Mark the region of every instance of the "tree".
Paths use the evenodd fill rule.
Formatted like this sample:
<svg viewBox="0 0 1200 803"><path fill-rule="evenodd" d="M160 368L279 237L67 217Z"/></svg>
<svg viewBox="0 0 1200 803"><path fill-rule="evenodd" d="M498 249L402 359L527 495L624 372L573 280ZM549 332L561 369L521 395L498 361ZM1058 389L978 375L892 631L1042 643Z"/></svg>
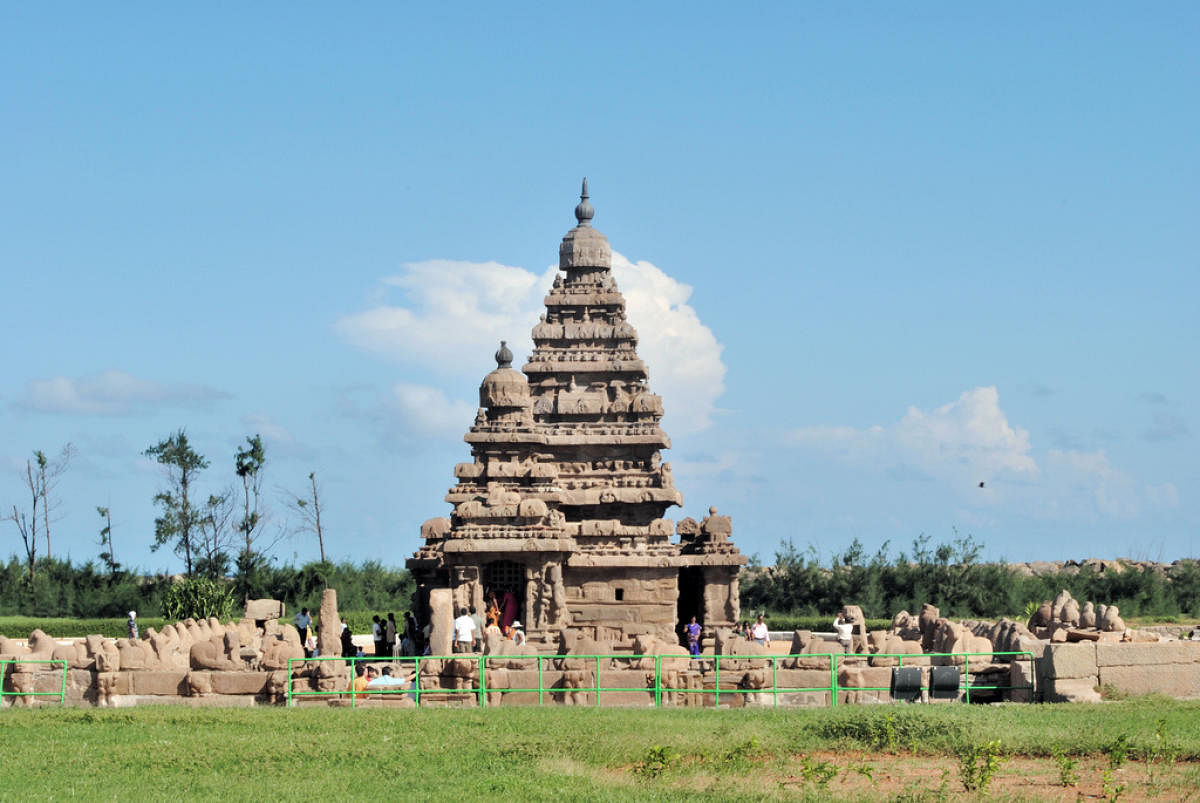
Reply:
<svg viewBox="0 0 1200 803"><path fill-rule="evenodd" d="M292 492L286 491L286 506L301 517L301 523L296 529L301 532L309 532L316 535L318 542L321 564L327 563L324 545L321 517L321 504L319 498L319 485L315 478L315 472L311 472L308 476L310 483L310 489L303 498Z"/></svg>
<svg viewBox="0 0 1200 803"><path fill-rule="evenodd" d="M201 508L197 523L194 544L197 557L195 563L195 573L216 581L228 574L230 567L230 550L234 543L234 534L230 524L234 514L235 504L231 490L227 489L224 493L209 496L207 501Z"/></svg>
<svg viewBox="0 0 1200 803"><path fill-rule="evenodd" d="M68 442L62 449L58 458L52 461L48 460L44 452L38 450L34 452L35 457L38 467L37 477L42 503L43 525L43 532L46 543L46 558L52 558L50 521L52 509L57 508L57 501L52 495L62 475L66 471L73 453L73 445Z"/></svg>
<svg viewBox="0 0 1200 803"><path fill-rule="evenodd" d="M27 580L31 585L34 579L37 557L37 531L38 507L41 497L37 477L33 471L31 463L27 459L26 468L26 484L31 496L31 506L28 512L20 511L14 503L11 514L6 517L17 527L23 542L27 559Z"/></svg>
<svg viewBox="0 0 1200 803"><path fill-rule="evenodd" d="M235 452L235 470L243 485L243 515L237 529L243 535L244 545L238 562L249 569L263 565L266 561L266 556L286 534L285 528L279 528L270 536L264 531L270 515L263 506L261 497L265 451L260 435L246 436L247 445Z"/></svg>
<svg viewBox="0 0 1200 803"><path fill-rule="evenodd" d="M171 544L176 554L184 559L186 575L192 575L194 542L205 513L203 509L198 510L191 500L196 475L210 464L207 460L191 448L184 430L180 429L167 439L145 450L144 454L155 459L166 468L171 486L169 490L159 492L154 498L155 503L162 506L162 515L155 520L155 541L151 548L154 552L164 545Z"/></svg>
<svg viewBox="0 0 1200 803"><path fill-rule="evenodd" d="M97 506L96 510L104 522L104 526L100 531L99 545L101 549L99 556L112 578L120 571L120 564L115 561L115 550L113 544L113 538L111 522L111 513L109 507Z"/></svg>

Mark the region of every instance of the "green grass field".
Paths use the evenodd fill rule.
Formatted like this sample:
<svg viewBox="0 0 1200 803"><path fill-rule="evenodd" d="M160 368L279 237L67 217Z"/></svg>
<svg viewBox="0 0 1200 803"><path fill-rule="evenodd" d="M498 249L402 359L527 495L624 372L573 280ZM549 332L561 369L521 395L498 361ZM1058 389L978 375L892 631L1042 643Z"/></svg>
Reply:
<svg viewBox="0 0 1200 803"><path fill-rule="evenodd" d="M0 799L270 799L388 795L408 799L629 800L679 799L930 799L963 794L963 753L998 739L1001 761L991 781L993 794L1010 799L1074 798L1076 793L1150 795L1179 800L1200 789L1200 703L1147 699L1102 705L885 707L853 706L815 710L624 710L573 708L529 709L332 709L143 707L111 710L54 709L0 711L0 739L4 743ZM1077 777L1075 786L1063 785L1066 764Z"/></svg>

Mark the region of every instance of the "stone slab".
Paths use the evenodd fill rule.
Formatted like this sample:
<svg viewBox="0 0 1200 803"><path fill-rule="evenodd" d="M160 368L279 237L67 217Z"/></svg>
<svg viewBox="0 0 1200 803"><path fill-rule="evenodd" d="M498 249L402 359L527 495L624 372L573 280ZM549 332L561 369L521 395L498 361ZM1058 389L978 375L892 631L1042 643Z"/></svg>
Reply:
<svg viewBox="0 0 1200 803"><path fill-rule="evenodd" d="M1047 702L1100 702L1101 698L1096 688L1097 679L1091 678L1064 678L1050 680L1043 688L1043 699Z"/></svg>
<svg viewBox="0 0 1200 803"><path fill-rule="evenodd" d="M1065 679L1092 678L1093 682L1097 674L1097 644L1089 642L1069 644L1050 644L1042 660L1047 662L1045 674L1048 678Z"/></svg>
<svg viewBox="0 0 1200 803"><path fill-rule="evenodd" d="M186 681L187 671L137 671L126 673L129 677L130 688L128 693L135 696L159 695L164 696L186 696L189 690Z"/></svg>
<svg viewBox="0 0 1200 803"><path fill-rule="evenodd" d="M1167 664L1181 664L1200 663L1200 642L1178 642L1097 644L1096 648L1097 652L1097 665L1101 667L1110 666L1143 666Z"/></svg>
<svg viewBox="0 0 1200 803"><path fill-rule="evenodd" d="M1126 666L1105 666L1100 668L1099 681L1102 686L1110 686L1124 693L1133 695L1160 694L1176 698L1200 698L1200 664L1192 664L1173 664Z"/></svg>
<svg viewBox="0 0 1200 803"><path fill-rule="evenodd" d="M265 693L271 674L270 672L234 672L212 671L210 675L213 694L241 695L246 694L254 695Z"/></svg>

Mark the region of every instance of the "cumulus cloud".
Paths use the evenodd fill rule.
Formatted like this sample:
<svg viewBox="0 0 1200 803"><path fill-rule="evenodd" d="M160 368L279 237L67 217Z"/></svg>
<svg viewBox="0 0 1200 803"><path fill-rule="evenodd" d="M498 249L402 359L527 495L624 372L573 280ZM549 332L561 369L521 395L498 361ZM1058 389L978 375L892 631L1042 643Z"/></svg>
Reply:
<svg viewBox="0 0 1200 803"><path fill-rule="evenodd" d="M230 394L208 386L182 383L164 384L135 377L123 371L111 370L99 374L77 378L59 377L29 381L25 394L17 403L18 407L35 412L113 416L130 415L154 409L207 407L216 401L231 398Z"/></svg>
<svg viewBox="0 0 1200 803"><path fill-rule="evenodd" d="M473 421L476 408L463 401L450 400L441 389L426 385L398 382L391 387L389 401L392 408L411 431L433 435L461 435Z"/></svg>
<svg viewBox="0 0 1200 803"><path fill-rule="evenodd" d="M794 441L803 447L823 450L851 463L879 466L896 479L936 478L968 488L998 477L1028 479L1038 476L1039 468L1032 455L1029 432L1011 425L999 404L999 396L995 387L981 387L963 392L957 400L929 411L911 407L896 424L886 427L878 425L863 429L843 426L803 428L792 433Z"/></svg>
<svg viewBox="0 0 1200 803"><path fill-rule="evenodd" d="M839 461L894 481L936 482L953 491L966 508L956 513L960 522L972 520L963 510L1005 507L1017 509L1032 517L1049 520L1131 519L1145 504L1165 509L1178 505L1178 492L1172 483L1142 487L1132 475L1114 466L1104 449L1050 448L1037 460L1029 432L1009 422L995 387L981 387L963 392L955 401L928 411L912 407L893 425L865 427L809 427L792 432L793 441L801 448L824 452Z"/></svg>
<svg viewBox="0 0 1200 803"><path fill-rule="evenodd" d="M557 270L554 266L539 275L525 269L493 262L479 263L443 260L404 264L400 273L383 279L384 287L399 297L336 321L335 330L344 341L370 352L428 370L434 374L482 377L500 340L506 340L520 362L532 349L531 333ZM693 290L648 261L633 261L613 252L613 275L627 302L627 316L639 333L639 354L651 369L651 387L664 397L668 425L678 431L692 431L709 426L716 399L723 393L725 368L721 358L722 345L687 303ZM473 415L458 421L457 432L468 426Z"/></svg>

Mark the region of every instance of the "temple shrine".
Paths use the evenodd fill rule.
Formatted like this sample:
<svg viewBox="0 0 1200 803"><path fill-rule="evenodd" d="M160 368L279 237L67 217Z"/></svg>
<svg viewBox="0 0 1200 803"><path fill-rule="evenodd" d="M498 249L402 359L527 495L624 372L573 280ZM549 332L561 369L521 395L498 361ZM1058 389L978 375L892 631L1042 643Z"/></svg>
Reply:
<svg viewBox="0 0 1200 803"><path fill-rule="evenodd" d="M625 301L611 273L611 249L604 235L590 225L594 215L585 180L575 214L578 224L561 239L558 273L545 300L546 310L532 330L534 350L520 372L512 368L513 354L503 341L495 355L497 367L482 380L478 415L464 439L471 447L472 461L455 465L457 482L444 499L454 507L449 518L433 518L421 525L422 547L406 562L417 584L415 607L421 619L429 619L431 589L450 589L454 608L473 606L482 614L487 594L511 595L532 645L552 648L564 628L621 650L643 633L672 641L678 638L680 624L695 616L709 639L718 628L733 627L739 619L738 574L746 559L731 542L731 520L713 508L701 523L687 517L675 524L664 515L684 500L661 453L671 442L661 427L663 400L650 389L647 367L637 354L638 333L626 318Z"/></svg>

